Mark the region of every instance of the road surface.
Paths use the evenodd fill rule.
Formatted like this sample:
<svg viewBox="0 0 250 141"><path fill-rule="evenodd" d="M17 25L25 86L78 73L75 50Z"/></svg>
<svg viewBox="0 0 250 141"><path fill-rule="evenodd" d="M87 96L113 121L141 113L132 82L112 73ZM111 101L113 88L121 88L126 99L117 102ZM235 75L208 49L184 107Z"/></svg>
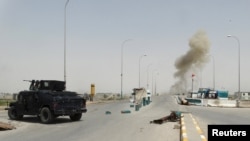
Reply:
<svg viewBox="0 0 250 141"><path fill-rule="evenodd" d="M174 97L168 95L152 96L152 102L146 106L142 106L137 112L134 107L130 107L131 103L127 100L92 104L87 105L88 112L84 114L81 120L73 123L68 117L60 117L52 124L41 124L37 118L25 116L23 120L19 121L12 121L8 120L7 111L0 111L0 121L11 122L11 124L16 126L16 129L3 131L0 131L0 136L1 140L12 141L41 141L56 141L54 140L66 141L70 140L75 141L80 141L84 140L91 141L126 141L130 140L137 141L180 141L180 129L174 127L180 122L168 122L161 125L153 124L148 123L152 120L160 118L169 115L172 110L180 110ZM132 113L120 113L124 110L130 110ZM105 114L109 112L112 114Z"/></svg>

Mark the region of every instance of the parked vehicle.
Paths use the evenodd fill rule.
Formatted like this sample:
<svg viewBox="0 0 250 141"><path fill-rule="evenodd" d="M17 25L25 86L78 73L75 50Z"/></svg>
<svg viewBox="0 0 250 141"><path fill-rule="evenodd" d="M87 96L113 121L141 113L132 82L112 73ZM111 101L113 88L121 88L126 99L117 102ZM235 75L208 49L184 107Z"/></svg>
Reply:
<svg viewBox="0 0 250 141"><path fill-rule="evenodd" d="M14 120L18 120L22 119L26 115L36 115L40 119L43 124L52 123L56 117L61 116L69 116L72 121L77 121L81 119L83 113L87 113L86 104L86 100L81 96L75 92L65 91L65 81L49 80L44 80L38 81L32 80L30 85L30 89L19 92L17 97L17 101L10 103L8 108L5 108L5 110L8 110L8 115L10 119Z"/></svg>

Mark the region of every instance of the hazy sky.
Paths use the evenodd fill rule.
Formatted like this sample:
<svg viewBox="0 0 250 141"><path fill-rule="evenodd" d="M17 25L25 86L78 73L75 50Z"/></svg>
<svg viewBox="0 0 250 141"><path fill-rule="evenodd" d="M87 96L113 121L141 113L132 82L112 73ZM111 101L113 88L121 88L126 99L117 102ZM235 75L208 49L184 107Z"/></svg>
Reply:
<svg viewBox="0 0 250 141"><path fill-rule="evenodd" d="M221 90L228 90L231 94L238 90L238 66L239 46L235 37L227 38L228 33L238 38L240 43L240 79L240 86L242 91L250 91L249 63L250 43L250 0L245 0L70 0L67 6L66 17L66 49L66 71L67 89L82 93L90 91L90 86L93 82L96 87L96 92L106 92L121 93L121 49L123 43L123 93L131 93L133 88L142 87L146 87L148 82L150 90L152 86L152 80L158 92L168 92L177 80L174 76L176 70L175 61L189 50L189 40L199 30L204 30L210 42L210 59L201 70L186 75L190 81L187 85L187 89L191 90L191 74L195 74L195 87L213 87L213 73L215 77L215 88ZM66 0L0 0L0 92L14 93L24 89L28 89L29 83L22 80L40 79L64 80L64 9ZM139 66L141 66L140 78L139 82ZM213 72L213 57L215 67ZM148 55L141 58L144 54Z"/></svg>

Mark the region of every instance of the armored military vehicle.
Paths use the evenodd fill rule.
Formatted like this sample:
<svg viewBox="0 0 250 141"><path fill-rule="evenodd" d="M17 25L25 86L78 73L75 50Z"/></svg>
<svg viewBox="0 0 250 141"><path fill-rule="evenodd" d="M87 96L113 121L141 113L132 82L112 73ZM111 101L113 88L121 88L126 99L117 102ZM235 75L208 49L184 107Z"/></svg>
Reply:
<svg viewBox="0 0 250 141"><path fill-rule="evenodd" d="M14 120L18 120L22 119L26 115L35 115L39 118L41 122L46 124L48 123L52 123L56 117L61 116L69 116L72 121L77 121L81 119L83 113L87 113L86 104L86 100L76 92L69 91L65 91L65 81L49 80L32 80L30 84L29 90L20 91L17 97L17 101L10 103L8 108L4 110L8 110L8 115L10 119Z"/></svg>

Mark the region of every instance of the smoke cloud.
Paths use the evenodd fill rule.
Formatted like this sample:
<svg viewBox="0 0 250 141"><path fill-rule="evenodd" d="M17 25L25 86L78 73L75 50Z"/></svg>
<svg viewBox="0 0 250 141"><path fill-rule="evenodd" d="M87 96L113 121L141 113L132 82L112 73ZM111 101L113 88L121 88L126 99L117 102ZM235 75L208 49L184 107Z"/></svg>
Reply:
<svg viewBox="0 0 250 141"><path fill-rule="evenodd" d="M177 93L181 94L182 93L187 93L190 89L191 91L192 76L194 73L195 77L195 79L199 77L199 73L196 72L200 71L203 68L208 61L209 59L210 43L206 34L204 30L198 30L189 41L189 50L183 55L176 59L175 66L177 70L174 74L174 76L177 80L177 82L171 87L170 92L171 93L175 94ZM194 81L199 81L196 79L196 80Z"/></svg>

